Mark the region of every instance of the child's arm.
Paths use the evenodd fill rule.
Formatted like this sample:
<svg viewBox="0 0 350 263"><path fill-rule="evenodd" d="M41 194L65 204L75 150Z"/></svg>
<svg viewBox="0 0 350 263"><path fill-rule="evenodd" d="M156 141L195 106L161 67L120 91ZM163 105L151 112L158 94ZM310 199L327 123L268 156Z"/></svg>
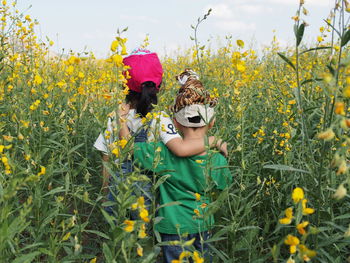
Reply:
<svg viewBox="0 0 350 263"><path fill-rule="evenodd" d="M108 188L108 184L110 175L104 165L103 164L102 171L103 178L102 187L102 191L105 192L106 192ZM102 162L105 163L103 162L108 162L109 160L109 156L105 154L102 153Z"/></svg>
<svg viewBox="0 0 350 263"><path fill-rule="evenodd" d="M175 130L174 126L175 127L170 118L166 117L162 117L162 120L165 124L165 132L163 129L161 132L161 139L172 153L179 157L187 157L202 153L206 150L205 141L201 139L193 140L193 139L185 141ZM128 139L131 137L129 128L127 126L126 117L130 109L130 105L126 104L121 104L118 111L119 121L120 125L119 138L122 139ZM210 148L216 148L222 152L224 156L227 156L227 143L222 141L221 139L217 140L213 135L208 138Z"/></svg>
<svg viewBox="0 0 350 263"><path fill-rule="evenodd" d="M172 153L179 157L187 157L199 154L206 150L206 145L204 139L190 140L184 140L177 132L173 123L169 117L164 114L160 115L160 137L162 141L168 148ZM216 148L222 152L227 157L227 144L222 142L222 140L217 140L213 135L208 138L210 148Z"/></svg>
<svg viewBox="0 0 350 263"><path fill-rule="evenodd" d="M192 156L198 154L199 154L205 151L205 143L203 139L197 139L185 140L182 138L174 138L172 139L166 143L166 145L172 153L179 157L185 157ZM210 136L208 139L210 148L217 148L225 155L223 156L227 156L227 143L225 142L223 143L221 139L217 140L217 142L215 136Z"/></svg>
<svg viewBox="0 0 350 263"><path fill-rule="evenodd" d="M119 139L128 139L131 137L129 128L128 128L127 124L127 120L126 118L128 114L130 109L130 105L128 104L124 104L124 103L120 105L118 109L118 115L119 119L118 119L120 126L119 135Z"/></svg>

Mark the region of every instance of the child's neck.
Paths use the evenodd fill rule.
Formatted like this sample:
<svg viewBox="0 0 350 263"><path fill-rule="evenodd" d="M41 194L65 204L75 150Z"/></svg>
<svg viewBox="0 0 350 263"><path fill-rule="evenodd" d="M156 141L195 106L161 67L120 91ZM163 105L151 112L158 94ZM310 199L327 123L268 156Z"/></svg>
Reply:
<svg viewBox="0 0 350 263"><path fill-rule="evenodd" d="M200 140L204 141L208 128L206 127L202 127L194 129L192 128L183 127L181 130L182 130L183 138L184 141L199 140ZM205 152L202 153L197 155L203 155L207 153Z"/></svg>

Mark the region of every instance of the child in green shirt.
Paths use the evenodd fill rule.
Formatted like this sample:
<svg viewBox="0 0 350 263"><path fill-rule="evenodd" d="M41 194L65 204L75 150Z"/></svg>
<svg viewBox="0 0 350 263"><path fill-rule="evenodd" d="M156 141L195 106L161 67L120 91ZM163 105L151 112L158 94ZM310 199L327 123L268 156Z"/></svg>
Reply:
<svg viewBox="0 0 350 263"><path fill-rule="evenodd" d="M161 142L157 143L149 143L135 143L134 154L135 164L160 176L170 175L159 188L160 199L159 205L175 202L179 202L179 205L166 206L159 209L158 216L164 218L155 225L155 230L159 232L163 241L188 240L195 238L193 245L197 251L190 253L183 253L181 246L169 245L162 247L165 263L171 263L191 254L192 258L199 257L198 251L205 255L208 251L208 246L202 242L209 238L208 231L214 222L213 216L205 217L206 208L210 202L210 198L204 193L209 181L213 181L217 189L224 189L232 180L225 157L218 153L205 152L191 157L182 158L175 155ZM174 117L174 122L178 130L182 133L184 141L196 140L200 139L205 140L206 133L214 124L214 108L216 100L212 99L199 80L189 79L180 89L173 107ZM181 237L186 233L187 237Z"/></svg>

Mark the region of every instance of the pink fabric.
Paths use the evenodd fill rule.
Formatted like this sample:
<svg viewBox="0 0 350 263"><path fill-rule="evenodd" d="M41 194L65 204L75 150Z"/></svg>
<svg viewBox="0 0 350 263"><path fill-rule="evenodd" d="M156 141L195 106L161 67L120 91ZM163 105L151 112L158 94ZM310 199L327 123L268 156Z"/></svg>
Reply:
<svg viewBox="0 0 350 263"><path fill-rule="evenodd" d="M147 81L151 81L155 83L158 89L159 86L162 81L163 71L162 66L158 57L156 53L149 53L147 54L137 54L126 57L123 60L124 65L127 65L131 67L128 71L131 78L128 80L127 85L129 89L137 92L141 92L141 84Z"/></svg>

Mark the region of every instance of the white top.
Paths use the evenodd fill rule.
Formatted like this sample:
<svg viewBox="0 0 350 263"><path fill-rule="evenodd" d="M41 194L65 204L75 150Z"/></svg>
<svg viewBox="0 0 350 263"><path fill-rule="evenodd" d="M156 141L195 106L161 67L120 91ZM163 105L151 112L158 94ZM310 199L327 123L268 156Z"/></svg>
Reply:
<svg viewBox="0 0 350 263"><path fill-rule="evenodd" d="M148 141L152 141L156 138L158 138L165 144L174 138L182 138L177 132L175 126L170 118L164 111L159 113L157 118L152 120L148 134ZM116 120L117 116L114 112L112 117L108 118L107 128L103 135L102 132L94 143L94 147L101 152L108 153L108 145L112 144L118 137L113 136L116 130ZM131 109L127 116L127 125L131 132L134 133L138 132L143 125L142 122L142 118L138 117L135 109Z"/></svg>

